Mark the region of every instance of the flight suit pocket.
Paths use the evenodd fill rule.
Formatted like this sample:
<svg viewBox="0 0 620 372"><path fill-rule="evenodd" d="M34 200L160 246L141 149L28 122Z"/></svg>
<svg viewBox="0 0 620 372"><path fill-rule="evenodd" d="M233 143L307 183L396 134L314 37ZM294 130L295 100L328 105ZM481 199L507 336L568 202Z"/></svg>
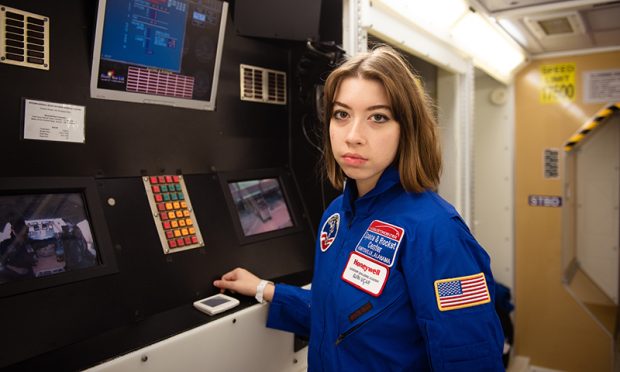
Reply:
<svg viewBox="0 0 620 372"><path fill-rule="evenodd" d="M390 309L405 298L404 293L400 293L390 297L375 299L371 298L358 302L355 306L351 306L350 311L345 314L341 319L339 328L340 332L335 344L337 345L344 341L353 334L370 325Z"/></svg>

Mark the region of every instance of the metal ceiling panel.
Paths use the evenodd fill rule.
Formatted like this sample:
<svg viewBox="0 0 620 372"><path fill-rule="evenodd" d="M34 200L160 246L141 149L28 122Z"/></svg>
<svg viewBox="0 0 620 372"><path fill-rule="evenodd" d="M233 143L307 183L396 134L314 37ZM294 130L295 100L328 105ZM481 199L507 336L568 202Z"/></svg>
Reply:
<svg viewBox="0 0 620 372"><path fill-rule="evenodd" d="M535 56L539 54L576 51L605 48L620 49L620 1L573 0L567 1L521 0L470 0L471 4L479 11L496 20L530 55Z"/></svg>

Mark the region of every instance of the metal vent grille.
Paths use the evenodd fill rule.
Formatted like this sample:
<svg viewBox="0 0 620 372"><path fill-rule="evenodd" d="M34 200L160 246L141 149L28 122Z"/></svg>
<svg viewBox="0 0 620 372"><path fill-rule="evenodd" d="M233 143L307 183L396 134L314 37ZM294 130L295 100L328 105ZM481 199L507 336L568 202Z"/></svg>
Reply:
<svg viewBox="0 0 620 372"><path fill-rule="evenodd" d="M284 105L287 103L286 96L286 73L282 71L272 70L259 67L242 64L240 66L240 75L241 85L240 90L241 96L241 100Z"/></svg>
<svg viewBox="0 0 620 372"><path fill-rule="evenodd" d="M585 26L579 13L575 12L570 12L566 13L557 13L543 16L531 17L525 17L524 22L526 25L538 39L543 39L547 38L577 35L583 34L585 31Z"/></svg>
<svg viewBox="0 0 620 372"><path fill-rule="evenodd" d="M0 6L0 62L10 64L39 69L49 70L49 19L43 16L11 8L4 6Z"/></svg>
<svg viewBox="0 0 620 372"><path fill-rule="evenodd" d="M544 150L544 179L559 179L559 149L552 148L548 148Z"/></svg>

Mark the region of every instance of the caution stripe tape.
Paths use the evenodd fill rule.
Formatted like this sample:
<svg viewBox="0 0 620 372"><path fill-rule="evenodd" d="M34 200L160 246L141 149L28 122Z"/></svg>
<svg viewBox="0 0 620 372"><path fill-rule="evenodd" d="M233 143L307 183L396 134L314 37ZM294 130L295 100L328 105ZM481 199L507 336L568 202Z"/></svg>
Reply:
<svg viewBox="0 0 620 372"><path fill-rule="evenodd" d="M574 149L575 146L586 138L588 134L598 127L602 122L610 116L616 113L620 112L620 102L612 104L602 109L594 115L593 119L587 122L574 134L570 137L568 141L564 144L564 148L565 152L569 152Z"/></svg>

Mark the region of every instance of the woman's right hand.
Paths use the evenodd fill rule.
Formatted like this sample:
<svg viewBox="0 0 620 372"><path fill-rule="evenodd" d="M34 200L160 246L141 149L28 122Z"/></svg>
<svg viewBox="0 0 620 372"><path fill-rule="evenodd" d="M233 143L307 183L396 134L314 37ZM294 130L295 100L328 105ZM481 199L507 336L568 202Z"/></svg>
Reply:
<svg viewBox="0 0 620 372"><path fill-rule="evenodd" d="M261 280L261 279L250 272L242 268L237 268L225 274L224 274L220 280L215 280L213 284L218 288L235 292L247 296L255 297L256 293L257 287Z"/></svg>
<svg viewBox="0 0 620 372"><path fill-rule="evenodd" d="M222 291L227 290L248 296L256 296L258 283L262 282L260 278L248 271L242 268L237 268L225 274L224 274L220 280L215 280L213 284ZM265 287L263 293L263 299L268 302L272 301L275 291L275 287L273 283L269 282Z"/></svg>

